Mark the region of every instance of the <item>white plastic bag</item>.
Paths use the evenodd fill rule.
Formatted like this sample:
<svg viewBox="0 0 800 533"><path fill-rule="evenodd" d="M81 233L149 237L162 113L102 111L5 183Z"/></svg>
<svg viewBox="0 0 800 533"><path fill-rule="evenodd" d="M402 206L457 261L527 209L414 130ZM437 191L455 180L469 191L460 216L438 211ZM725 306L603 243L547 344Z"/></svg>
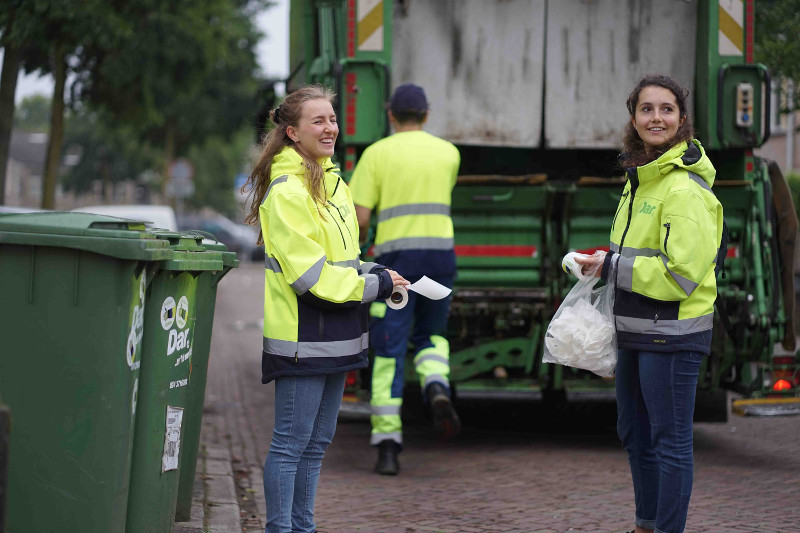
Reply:
<svg viewBox="0 0 800 533"><path fill-rule="evenodd" d="M596 288L601 279L593 276L595 268L580 279L567 295L552 319L545 334L543 362L559 364L587 370L604 377L613 377L617 358L617 347L613 313L614 293L612 280L602 287Z"/></svg>

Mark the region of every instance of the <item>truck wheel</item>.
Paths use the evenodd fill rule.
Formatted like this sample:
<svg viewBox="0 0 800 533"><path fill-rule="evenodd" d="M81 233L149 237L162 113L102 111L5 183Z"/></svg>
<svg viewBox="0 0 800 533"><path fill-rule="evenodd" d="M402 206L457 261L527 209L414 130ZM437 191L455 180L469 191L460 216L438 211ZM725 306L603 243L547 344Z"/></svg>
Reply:
<svg viewBox="0 0 800 533"><path fill-rule="evenodd" d="M696 393L695 409L694 414L694 422L718 422L725 423L728 419L728 410L727 391L722 389L710 390L704 390L698 389Z"/></svg>

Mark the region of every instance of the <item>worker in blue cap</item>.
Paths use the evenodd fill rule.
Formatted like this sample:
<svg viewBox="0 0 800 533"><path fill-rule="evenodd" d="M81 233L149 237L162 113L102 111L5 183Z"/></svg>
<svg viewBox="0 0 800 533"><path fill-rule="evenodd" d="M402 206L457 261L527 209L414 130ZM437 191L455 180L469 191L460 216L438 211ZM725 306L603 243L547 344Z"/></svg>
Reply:
<svg viewBox="0 0 800 533"><path fill-rule="evenodd" d="M452 221L450 217L451 196L460 164L460 154L453 144L423 131L430 107L424 91L419 85L408 83L398 86L391 98L388 116L395 133L367 147L359 160L350 182L362 243L366 240L373 210L377 212L378 223L374 241L376 261L400 273L412 283L425 275L451 289L456 272ZM398 454L403 446L401 414L404 378L404 364L410 341L413 346L413 363L422 388L424 400L431 410L434 428L442 439L453 438L460 430L460 422L452 403L449 379L449 344L445 337L450 299L430 300L409 291L409 302L401 309L390 309L383 301L371 304L370 344L374 355L371 393L372 423L371 444L378 447L377 473L393 476L399 472Z"/></svg>

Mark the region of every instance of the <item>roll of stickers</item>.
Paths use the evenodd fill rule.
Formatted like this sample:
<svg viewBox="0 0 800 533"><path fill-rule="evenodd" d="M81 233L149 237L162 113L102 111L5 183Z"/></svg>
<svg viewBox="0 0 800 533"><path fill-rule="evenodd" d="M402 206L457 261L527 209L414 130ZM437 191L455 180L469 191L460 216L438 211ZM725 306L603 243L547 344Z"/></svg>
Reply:
<svg viewBox="0 0 800 533"><path fill-rule="evenodd" d="M584 281L592 278L592 276L584 275L582 272L582 266L575 261L575 256L586 257L586 255L575 252L568 252L562 260L562 268L566 273L571 274L580 280Z"/></svg>
<svg viewBox="0 0 800 533"><path fill-rule="evenodd" d="M389 298L385 300L385 301L389 308L394 309L401 309L405 307L408 302L409 298L407 290L402 286L395 286L393 292Z"/></svg>

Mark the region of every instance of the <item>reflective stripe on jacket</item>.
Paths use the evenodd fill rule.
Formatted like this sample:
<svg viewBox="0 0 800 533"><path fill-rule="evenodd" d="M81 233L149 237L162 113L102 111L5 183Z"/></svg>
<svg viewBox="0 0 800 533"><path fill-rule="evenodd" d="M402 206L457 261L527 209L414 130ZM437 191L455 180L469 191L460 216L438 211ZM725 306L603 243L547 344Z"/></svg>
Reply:
<svg viewBox="0 0 800 533"><path fill-rule="evenodd" d="M453 227L450 215L451 196L460 163L460 156L456 147L449 142L422 131L407 131L396 133L373 144L364 151L357 165L350 183L355 204L370 209L377 209L378 222L375 240L375 255L379 256L393 252L407 250L453 250Z"/></svg>
<svg viewBox="0 0 800 533"><path fill-rule="evenodd" d="M264 383L283 375L308 375L334 373L366 367L368 308L361 303L374 301L379 289L378 275L369 271L382 267L373 263L363 263L359 260L358 227L349 189L340 178L330 159L323 161L326 205L317 205L306 188L302 157L291 147L283 149L273 160L270 185L259 211L259 215L265 247L265 291L262 366L262 379Z"/></svg>
<svg viewBox="0 0 800 533"><path fill-rule="evenodd" d="M697 140L690 144L680 143L649 164L627 170L628 180L612 224L610 249L603 272L604 279L616 280L615 304L614 308L619 347L655 351L697 350L709 354L716 294L715 261L722 233L723 209L711 189L716 171Z"/></svg>

